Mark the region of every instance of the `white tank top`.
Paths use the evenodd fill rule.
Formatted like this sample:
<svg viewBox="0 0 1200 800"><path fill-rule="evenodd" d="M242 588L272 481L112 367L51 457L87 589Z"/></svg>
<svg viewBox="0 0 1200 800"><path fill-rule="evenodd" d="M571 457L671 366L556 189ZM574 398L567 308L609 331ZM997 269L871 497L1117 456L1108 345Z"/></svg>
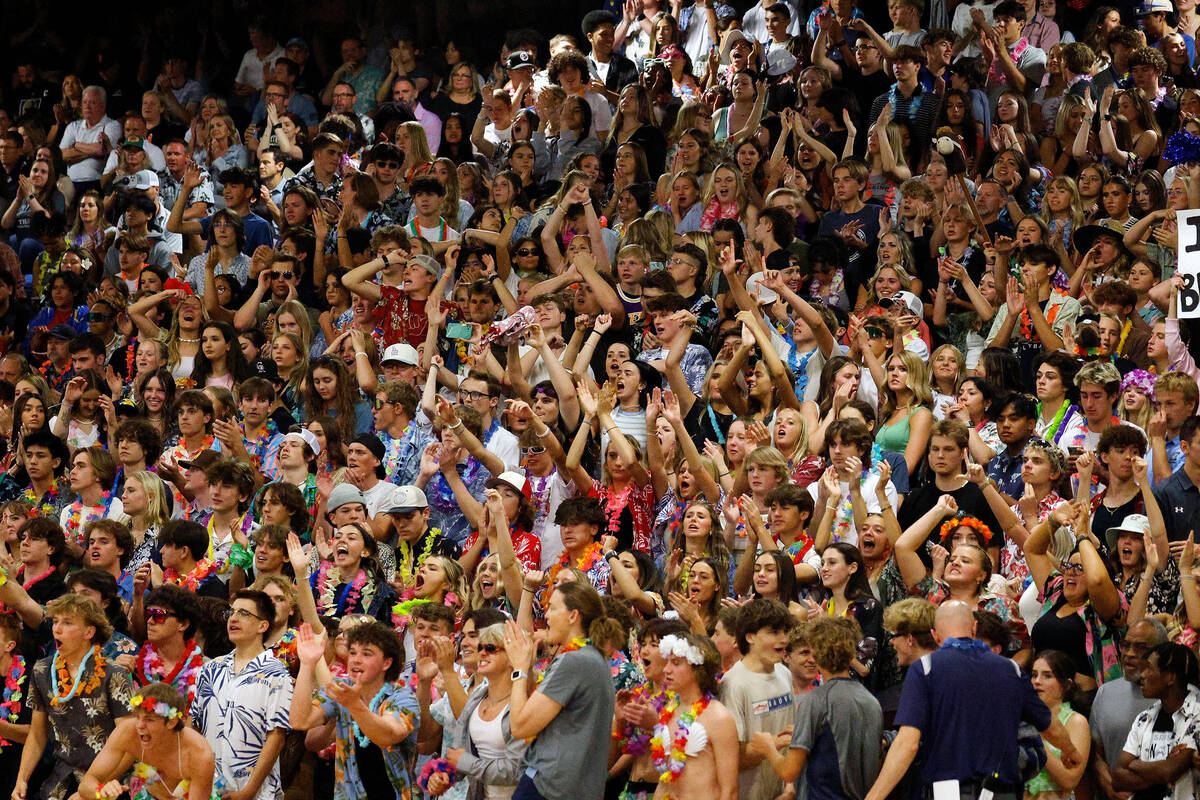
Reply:
<svg viewBox="0 0 1200 800"><path fill-rule="evenodd" d="M484 720L480 714L480 708L478 705L473 712L469 722L469 732L479 756L484 759L496 759L504 756L506 747L502 726L503 713L498 714L495 719L490 721Z"/></svg>

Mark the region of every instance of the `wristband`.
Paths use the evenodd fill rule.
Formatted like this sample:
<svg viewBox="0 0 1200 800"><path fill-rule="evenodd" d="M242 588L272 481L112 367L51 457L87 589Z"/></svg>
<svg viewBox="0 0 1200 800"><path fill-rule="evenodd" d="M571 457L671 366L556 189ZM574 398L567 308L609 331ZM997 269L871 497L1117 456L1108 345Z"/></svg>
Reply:
<svg viewBox="0 0 1200 800"><path fill-rule="evenodd" d="M461 419L459 419L453 424L448 426L450 430L453 430L464 425Z"/></svg>
<svg viewBox="0 0 1200 800"><path fill-rule="evenodd" d="M251 554L239 543L235 542L232 546L228 559L229 563L246 570L250 567L253 561Z"/></svg>
<svg viewBox="0 0 1200 800"><path fill-rule="evenodd" d="M608 561L612 559L617 557L617 554L613 551L608 551L602 555L605 561Z"/></svg>

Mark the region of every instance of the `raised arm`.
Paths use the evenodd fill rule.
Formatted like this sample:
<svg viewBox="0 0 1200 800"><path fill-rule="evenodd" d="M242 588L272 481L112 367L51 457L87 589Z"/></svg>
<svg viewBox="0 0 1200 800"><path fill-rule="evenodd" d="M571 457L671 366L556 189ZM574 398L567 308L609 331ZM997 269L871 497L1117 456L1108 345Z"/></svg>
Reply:
<svg viewBox="0 0 1200 800"><path fill-rule="evenodd" d="M185 167L180 191L172 208L167 223L167 231L187 235L203 235L203 228L199 220L186 220L184 215L188 208L188 200L193 190L201 184L201 172L199 166L189 160Z"/></svg>

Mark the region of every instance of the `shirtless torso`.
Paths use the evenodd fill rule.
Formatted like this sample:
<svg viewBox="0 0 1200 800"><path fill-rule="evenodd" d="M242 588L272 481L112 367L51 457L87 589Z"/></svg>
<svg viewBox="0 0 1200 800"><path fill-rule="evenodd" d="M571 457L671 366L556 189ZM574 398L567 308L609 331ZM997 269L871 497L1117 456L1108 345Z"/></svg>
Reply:
<svg viewBox="0 0 1200 800"><path fill-rule="evenodd" d="M714 698L696 720L693 726L703 728L703 734L696 730L692 736L703 735L707 740L700 752L688 757L682 772L674 782L660 783L653 800L689 800L700 797L712 797L716 800L735 800L737 796L737 774L738 742L735 723L729 712L719 701ZM681 703L670 723L673 731L676 727L680 713L687 710L687 704Z"/></svg>

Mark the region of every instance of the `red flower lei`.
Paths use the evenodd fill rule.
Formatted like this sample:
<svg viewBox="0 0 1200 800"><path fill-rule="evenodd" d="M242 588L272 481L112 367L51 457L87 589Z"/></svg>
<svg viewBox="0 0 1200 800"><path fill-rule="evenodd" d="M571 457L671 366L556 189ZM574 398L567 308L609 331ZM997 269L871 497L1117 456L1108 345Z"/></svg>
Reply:
<svg viewBox="0 0 1200 800"><path fill-rule="evenodd" d="M6 677L3 693L3 699L0 703L0 719L4 719L10 722L16 722L19 717L19 713L23 697L22 684L26 671L24 658L20 655L13 656L9 673ZM0 746L7 746L13 743L0 737Z"/></svg>
<svg viewBox="0 0 1200 800"><path fill-rule="evenodd" d="M567 566L569 559L569 553L565 551L560 556L558 561L550 570L540 604L543 613L547 610L551 591L555 584L557 576L561 570ZM601 544L594 541L584 552L578 560L576 567L586 574L603 558Z"/></svg>
<svg viewBox="0 0 1200 800"><path fill-rule="evenodd" d="M157 682L167 683L174 686L177 679L182 678L186 687L185 698L186 704L189 708L195 697L196 683L200 669L204 663L203 650L196 644L194 639L190 639L185 642L183 656L169 672L153 644L148 642L143 646L137 666L137 677L141 686Z"/></svg>
<svg viewBox="0 0 1200 800"><path fill-rule="evenodd" d="M206 557L198 561L193 569L186 576L180 576L172 567L163 571L163 582L183 587L192 593L196 592L198 587L209 577L217 571L217 564Z"/></svg>
<svg viewBox="0 0 1200 800"><path fill-rule="evenodd" d="M105 491L101 497L101 502L87 508L87 518L85 519L84 505L81 500L75 500L68 508L69 513L64 528L68 538L73 537L76 543L82 547L86 545L86 541L82 539L84 526L87 522L105 517L111 505L113 496L111 491Z"/></svg>

